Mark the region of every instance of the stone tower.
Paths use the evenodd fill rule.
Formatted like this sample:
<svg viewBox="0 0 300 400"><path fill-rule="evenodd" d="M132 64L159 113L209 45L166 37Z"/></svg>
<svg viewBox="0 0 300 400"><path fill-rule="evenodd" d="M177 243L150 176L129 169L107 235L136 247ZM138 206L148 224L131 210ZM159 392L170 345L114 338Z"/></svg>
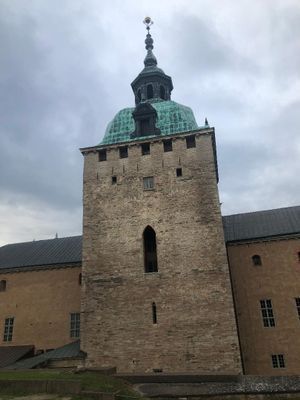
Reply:
<svg viewBox="0 0 300 400"><path fill-rule="evenodd" d="M86 365L101 367L116 366L118 372L158 372L241 373L240 353L234 311L231 286L224 241L217 185L218 177L214 129L208 126L198 127L191 109L171 100L172 79L159 68L153 52L153 41L149 32L151 20L145 19L147 30L145 67L132 84L135 97L135 108L122 109L108 126L102 144L81 150L84 156L83 277L82 310L82 348L87 354Z"/></svg>

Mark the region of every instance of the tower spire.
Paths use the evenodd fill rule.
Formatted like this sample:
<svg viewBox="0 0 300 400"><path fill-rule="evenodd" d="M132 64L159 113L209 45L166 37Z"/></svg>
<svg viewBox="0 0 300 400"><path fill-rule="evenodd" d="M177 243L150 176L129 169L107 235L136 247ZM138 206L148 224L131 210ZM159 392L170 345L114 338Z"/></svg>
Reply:
<svg viewBox="0 0 300 400"><path fill-rule="evenodd" d="M145 41L146 46L145 47L147 51L147 54L144 60L144 63L145 67L150 66L155 66L157 65L157 61L152 51L153 49L153 41L152 37L150 33L150 28L153 23L153 22L150 17L146 17L143 22L146 26L147 33Z"/></svg>

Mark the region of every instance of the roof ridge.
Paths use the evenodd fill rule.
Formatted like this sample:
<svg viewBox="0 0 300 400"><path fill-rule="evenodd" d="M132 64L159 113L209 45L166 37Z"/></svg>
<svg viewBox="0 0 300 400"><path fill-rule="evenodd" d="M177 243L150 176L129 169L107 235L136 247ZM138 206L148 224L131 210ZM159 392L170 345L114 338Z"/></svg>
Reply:
<svg viewBox="0 0 300 400"><path fill-rule="evenodd" d="M0 249L5 247L15 245L19 245L33 243L38 243L50 241L55 240L61 240L66 239L77 238L81 237L82 239L82 235L76 235L72 236L67 236L55 238L45 239L41 239L29 241L21 242L8 243L2 246L0 246Z"/></svg>
<svg viewBox="0 0 300 400"><path fill-rule="evenodd" d="M241 215L245 215L256 214L266 212L271 212L280 210L295 209L300 207L300 205L294 205L296 206L281 207L270 209L265 210L261 210L246 212L232 214L226 215L221 216L224 217L222 218L237 216Z"/></svg>

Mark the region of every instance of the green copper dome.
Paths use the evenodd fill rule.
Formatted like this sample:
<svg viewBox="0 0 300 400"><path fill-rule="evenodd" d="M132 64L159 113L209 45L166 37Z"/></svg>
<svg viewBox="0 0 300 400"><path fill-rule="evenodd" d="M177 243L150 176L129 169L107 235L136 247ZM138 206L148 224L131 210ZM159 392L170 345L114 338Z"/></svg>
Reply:
<svg viewBox="0 0 300 400"><path fill-rule="evenodd" d="M161 133L161 136L168 135L180 132L184 132L197 129L198 127L193 112L189 107L182 105L170 100L166 101L152 101L151 104L155 109L157 113L157 118L156 127L160 129ZM103 139L101 144L111 144L115 143L135 140L130 137L130 133L134 132L135 124L132 114L135 108L125 108L117 113L113 120L108 125Z"/></svg>

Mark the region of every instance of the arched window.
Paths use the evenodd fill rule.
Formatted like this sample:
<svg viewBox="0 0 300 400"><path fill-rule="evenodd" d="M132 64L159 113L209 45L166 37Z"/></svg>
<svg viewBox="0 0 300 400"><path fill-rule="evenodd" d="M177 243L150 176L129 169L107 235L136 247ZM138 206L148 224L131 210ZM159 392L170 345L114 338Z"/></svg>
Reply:
<svg viewBox="0 0 300 400"><path fill-rule="evenodd" d="M141 90L139 89L137 93L137 97L139 102L141 102Z"/></svg>
<svg viewBox="0 0 300 400"><path fill-rule="evenodd" d="M165 90L164 86L161 85L160 88L160 97L161 99L165 99Z"/></svg>
<svg viewBox="0 0 300 400"><path fill-rule="evenodd" d="M153 98L153 87L150 83L148 86L147 84L147 99L149 99Z"/></svg>
<svg viewBox="0 0 300 400"><path fill-rule="evenodd" d="M262 261L260 256L258 255L253 255L252 258L253 265L262 265Z"/></svg>
<svg viewBox="0 0 300 400"><path fill-rule="evenodd" d="M144 259L145 271L146 273L153 272L158 272L157 261L156 239L156 234L154 230L149 226L147 226L144 231L143 235L144 247Z"/></svg>

